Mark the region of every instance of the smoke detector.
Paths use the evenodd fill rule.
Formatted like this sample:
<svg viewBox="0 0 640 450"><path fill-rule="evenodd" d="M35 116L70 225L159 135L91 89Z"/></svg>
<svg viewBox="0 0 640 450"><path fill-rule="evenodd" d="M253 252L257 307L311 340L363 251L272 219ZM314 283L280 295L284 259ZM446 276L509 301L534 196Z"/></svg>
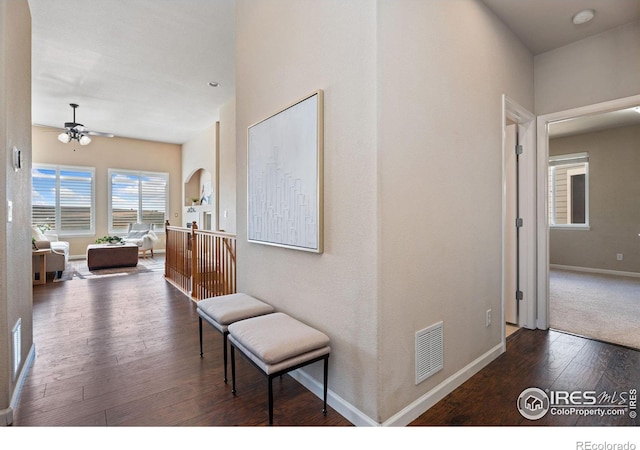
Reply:
<svg viewBox="0 0 640 450"><path fill-rule="evenodd" d="M591 21L594 17L596 12L592 9L586 9L581 11L580 11L573 16L572 20L573 24L578 25L584 24Z"/></svg>

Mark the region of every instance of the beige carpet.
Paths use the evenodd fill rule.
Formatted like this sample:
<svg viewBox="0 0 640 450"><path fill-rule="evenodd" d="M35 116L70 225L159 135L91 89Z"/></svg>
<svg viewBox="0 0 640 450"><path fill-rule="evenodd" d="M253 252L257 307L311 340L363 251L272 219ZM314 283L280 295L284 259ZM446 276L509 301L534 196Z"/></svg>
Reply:
<svg viewBox="0 0 640 450"><path fill-rule="evenodd" d="M549 311L550 327L556 329L624 346L640 349L640 278L626 277L551 269L549 274L550 280Z"/></svg>
<svg viewBox="0 0 640 450"><path fill-rule="evenodd" d="M165 255L156 253L153 258L149 256L146 258L139 258L138 265L134 267L126 267L102 269L90 271L85 260L72 260L68 262L66 269L58 279L54 280L56 282L89 279L113 276L117 276L141 273L150 272L164 272Z"/></svg>

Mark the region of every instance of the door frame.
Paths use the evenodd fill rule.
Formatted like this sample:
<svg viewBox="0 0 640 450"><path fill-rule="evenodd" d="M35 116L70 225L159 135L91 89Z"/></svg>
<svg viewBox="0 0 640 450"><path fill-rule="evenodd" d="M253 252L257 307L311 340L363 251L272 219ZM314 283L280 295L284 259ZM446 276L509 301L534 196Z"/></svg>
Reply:
<svg viewBox="0 0 640 450"><path fill-rule="evenodd" d="M530 112L504 94L502 100L502 295L502 315L501 320L503 345L506 345L506 325L505 310L506 300L505 289L507 273L505 264L508 248L506 240L506 233L507 227L512 227L516 225L507 220L507 153L516 150L506 148L506 124L508 119L518 125L518 143L523 146L523 152L520 156L519 194L520 216L524 220L524 225L520 231L520 288L523 293L523 298L520 302L518 322L519 326L532 329L536 328L536 266L536 173L535 116Z"/></svg>
<svg viewBox="0 0 640 450"><path fill-rule="evenodd" d="M551 123L596 114L634 107L640 105L640 95L623 98L538 116L537 121L537 212L538 243L537 248L538 261L537 274L537 290L538 294L537 309L537 328L544 329L549 329L549 248L548 201L547 185L548 177L549 141L548 128Z"/></svg>

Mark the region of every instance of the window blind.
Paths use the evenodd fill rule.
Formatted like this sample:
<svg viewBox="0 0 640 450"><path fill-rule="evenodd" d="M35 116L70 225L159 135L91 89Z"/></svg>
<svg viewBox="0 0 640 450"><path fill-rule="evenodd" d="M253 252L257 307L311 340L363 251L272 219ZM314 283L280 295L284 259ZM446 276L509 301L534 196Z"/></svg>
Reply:
<svg viewBox="0 0 640 450"><path fill-rule="evenodd" d="M168 173L137 172L109 169L110 177L111 203L109 228L111 233L126 232L130 223L141 222L150 223L153 229L159 230L163 229L167 217L168 201Z"/></svg>
<svg viewBox="0 0 640 450"><path fill-rule="evenodd" d="M32 224L44 226L54 230L60 235L89 234L94 233L94 180L95 170L91 168L86 168L67 166L50 166L34 164L32 170Z"/></svg>

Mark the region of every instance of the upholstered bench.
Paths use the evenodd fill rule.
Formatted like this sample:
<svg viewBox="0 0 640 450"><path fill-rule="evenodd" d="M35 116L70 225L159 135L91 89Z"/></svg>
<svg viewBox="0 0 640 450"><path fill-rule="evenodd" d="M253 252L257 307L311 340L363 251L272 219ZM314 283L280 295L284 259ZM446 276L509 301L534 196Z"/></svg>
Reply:
<svg viewBox="0 0 640 450"><path fill-rule="evenodd" d="M272 379L288 372L324 359L323 412L326 416L328 364L328 359L330 354L329 337L323 333L281 312L269 314L239 321L228 326L229 340L231 347L232 381L232 393L236 394L235 359L235 349L240 350L250 362L265 374L268 379L268 396L269 424L273 425L273 396Z"/></svg>
<svg viewBox="0 0 640 450"><path fill-rule="evenodd" d="M213 297L201 300L197 302L197 311L199 319L200 356L203 357L203 335L202 320L204 319L223 335L224 382L227 383L227 346L228 326L237 321L254 317L270 313L274 311L273 307L253 297L243 293L237 293L221 296Z"/></svg>

